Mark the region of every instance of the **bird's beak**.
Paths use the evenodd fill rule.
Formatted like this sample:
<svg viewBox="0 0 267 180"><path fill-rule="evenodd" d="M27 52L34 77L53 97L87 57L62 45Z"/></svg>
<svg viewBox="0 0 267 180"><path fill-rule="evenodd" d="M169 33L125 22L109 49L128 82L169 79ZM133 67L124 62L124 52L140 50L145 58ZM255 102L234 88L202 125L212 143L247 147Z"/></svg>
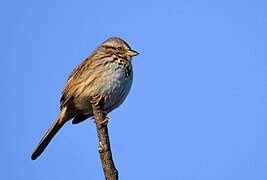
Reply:
<svg viewBox="0 0 267 180"><path fill-rule="evenodd" d="M132 57L132 56L136 56L140 54L139 53L133 50L129 50L128 53L128 55Z"/></svg>

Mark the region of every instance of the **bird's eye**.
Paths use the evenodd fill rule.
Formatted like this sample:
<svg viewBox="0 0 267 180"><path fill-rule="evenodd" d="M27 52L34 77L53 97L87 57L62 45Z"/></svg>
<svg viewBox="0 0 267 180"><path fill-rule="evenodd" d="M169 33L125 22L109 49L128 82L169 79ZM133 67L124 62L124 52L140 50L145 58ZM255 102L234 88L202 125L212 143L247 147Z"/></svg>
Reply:
<svg viewBox="0 0 267 180"><path fill-rule="evenodd" d="M118 52L119 51L122 51L123 49L123 48L119 46L120 47L117 47Z"/></svg>

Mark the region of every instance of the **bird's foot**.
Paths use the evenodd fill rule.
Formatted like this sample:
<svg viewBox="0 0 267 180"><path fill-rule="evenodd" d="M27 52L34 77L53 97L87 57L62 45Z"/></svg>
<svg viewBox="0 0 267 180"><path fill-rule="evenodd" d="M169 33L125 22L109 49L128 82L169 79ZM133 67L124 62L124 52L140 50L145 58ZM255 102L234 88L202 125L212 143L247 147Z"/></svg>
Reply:
<svg viewBox="0 0 267 180"><path fill-rule="evenodd" d="M109 118L107 116L103 121L99 122L99 125L103 126L108 124Z"/></svg>
<svg viewBox="0 0 267 180"><path fill-rule="evenodd" d="M103 95L101 94L98 95L93 97L92 98L90 101L92 104L98 105L102 99L103 97Z"/></svg>

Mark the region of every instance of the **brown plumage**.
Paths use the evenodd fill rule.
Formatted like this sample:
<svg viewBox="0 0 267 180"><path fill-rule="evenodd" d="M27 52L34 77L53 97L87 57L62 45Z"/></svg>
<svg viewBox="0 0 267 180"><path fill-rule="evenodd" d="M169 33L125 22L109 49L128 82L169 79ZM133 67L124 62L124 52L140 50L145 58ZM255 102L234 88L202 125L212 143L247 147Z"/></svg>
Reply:
<svg viewBox="0 0 267 180"><path fill-rule="evenodd" d="M91 98L100 95L104 98L104 110L108 113L116 108L124 101L130 90L132 82L133 74L132 72L131 57L139 54L132 50L128 44L122 39L115 37L116 38L111 38L106 41L100 46L86 59L71 72L66 85L62 93L62 96L60 100L60 112L56 120L43 137L34 151L31 157L34 160L41 154L55 135L68 120L73 119L73 125L81 122L89 117L94 116L90 102Z"/></svg>

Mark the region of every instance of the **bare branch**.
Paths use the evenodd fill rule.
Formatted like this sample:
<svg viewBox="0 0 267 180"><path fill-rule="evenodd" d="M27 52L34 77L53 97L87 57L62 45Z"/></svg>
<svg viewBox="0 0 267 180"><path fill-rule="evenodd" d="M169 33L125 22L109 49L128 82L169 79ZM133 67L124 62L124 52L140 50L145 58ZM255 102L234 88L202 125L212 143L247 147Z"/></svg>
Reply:
<svg viewBox="0 0 267 180"><path fill-rule="evenodd" d="M112 156L109 139L107 123L108 119L106 116L106 113L101 106L102 106L102 96L94 98L91 100L92 108L93 106L94 120L96 125L99 142L99 146L98 149L100 156L102 164L102 166L105 176L106 180L118 180L118 172L113 161Z"/></svg>

